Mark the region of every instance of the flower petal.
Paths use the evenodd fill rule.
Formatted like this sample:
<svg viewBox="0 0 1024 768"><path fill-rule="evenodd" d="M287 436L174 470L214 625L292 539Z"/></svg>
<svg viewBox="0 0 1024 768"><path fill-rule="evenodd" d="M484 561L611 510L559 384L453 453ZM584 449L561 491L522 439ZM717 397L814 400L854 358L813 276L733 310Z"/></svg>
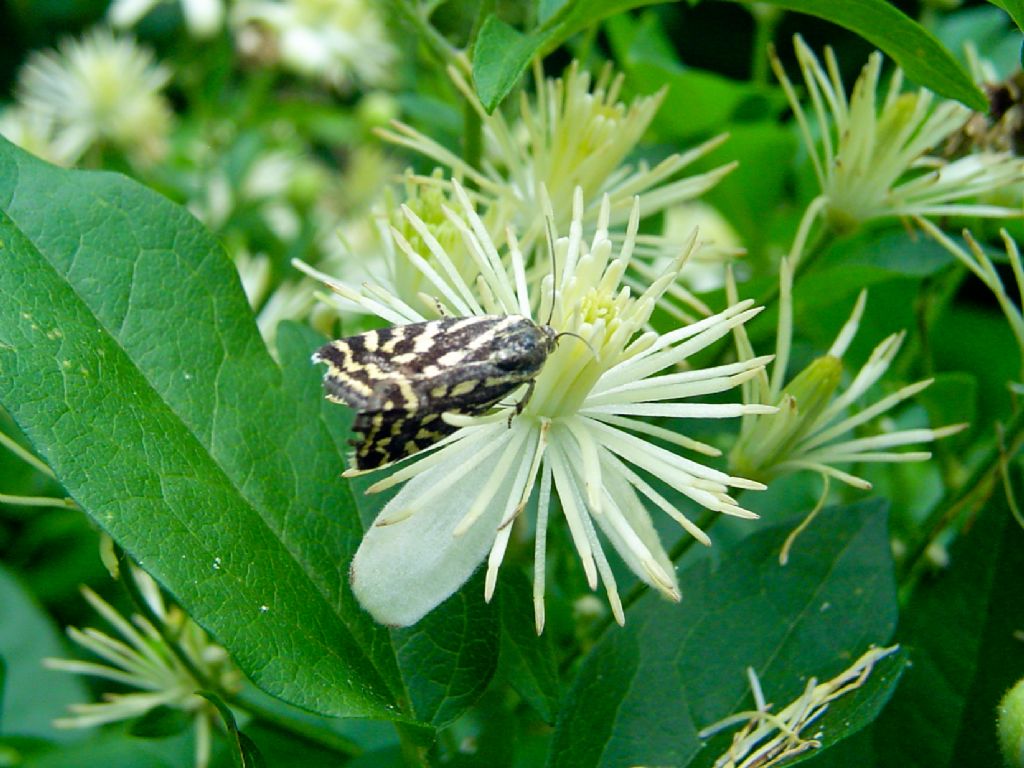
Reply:
<svg viewBox="0 0 1024 768"><path fill-rule="evenodd" d="M460 536L453 535L456 526L474 504L481 487L478 473L462 471L477 446L465 447L455 444L444 449L451 454L449 459L434 466L408 481L380 513L377 520L403 519L388 525L374 524L366 533L353 561L350 574L353 591L362 606L380 623L395 626L410 626L454 593L472 574L490 551L503 510L502 504L489 504L479 519ZM421 506L417 502L429 489L453 473L462 475L443 496L431 498ZM507 498L513 491L514 473L510 473L496 493L495 498ZM396 514L404 508L412 509L412 514L404 516Z"/></svg>

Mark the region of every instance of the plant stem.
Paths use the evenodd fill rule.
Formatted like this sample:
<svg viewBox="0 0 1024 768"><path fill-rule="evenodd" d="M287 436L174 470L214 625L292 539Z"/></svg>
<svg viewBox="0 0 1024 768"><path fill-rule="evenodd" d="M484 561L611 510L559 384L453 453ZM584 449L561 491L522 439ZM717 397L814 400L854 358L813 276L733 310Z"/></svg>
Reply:
<svg viewBox="0 0 1024 768"><path fill-rule="evenodd" d="M983 503L997 486L998 475L1002 465L1002 456L1014 456L1024 443L1024 410L1018 410L1003 430L1002 440L994 440L985 455L964 483L952 493L946 501L937 505L919 528L927 533L911 546L908 554L901 566L898 578L903 594L909 594L926 565L925 555L930 545L951 525L959 518L966 507Z"/></svg>
<svg viewBox="0 0 1024 768"><path fill-rule="evenodd" d="M29 464L42 473L51 478L56 478L53 470L44 462L4 433L0 431L0 445L6 448L23 461Z"/></svg>
<svg viewBox="0 0 1024 768"><path fill-rule="evenodd" d="M78 509L77 505L71 498L64 498L40 496L23 496L11 494L4 494L0 493L0 503L4 504L37 507L49 507L71 509Z"/></svg>
<svg viewBox="0 0 1024 768"><path fill-rule="evenodd" d="M423 15L413 0L390 0L389 4L397 14L412 26L426 44L428 49L439 62L444 66L455 61L457 49L448 42L429 22Z"/></svg>
<svg viewBox="0 0 1024 768"><path fill-rule="evenodd" d="M463 158L468 165L473 168L480 168L482 152L482 122L479 115L471 104L467 102L463 107ZM467 187L476 187L468 177L465 181Z"/></svg>
<svg viewBox="0 0 1024 768"><path fill-rule="evenodd" d="M764 84L768 82L769 60L767 56L767 50L773 40L775 31L782 16L782 12L778 9L770 6L760 5L750 9L755 23L754 38L751 54L751 82L755 84Z"/></svg>

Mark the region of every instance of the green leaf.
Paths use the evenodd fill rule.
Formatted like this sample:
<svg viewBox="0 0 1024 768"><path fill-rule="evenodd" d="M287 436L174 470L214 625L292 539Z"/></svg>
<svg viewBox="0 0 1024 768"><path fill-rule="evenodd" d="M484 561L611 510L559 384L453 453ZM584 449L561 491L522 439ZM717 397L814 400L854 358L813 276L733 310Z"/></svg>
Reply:
<svg viewBox="0 0 1024 768"><path fill-rule="evenodd" d="M233 743L232 757L237 768L266 768L266 764L260 751L253 741L238 728L233 712L221 698L210 692L201 692L200 694L214 705L218 711L222 721Z"/></svg>
<svg viewBox="0 0 1024 768"><path fill-rule="evenodd" d="M1024 32L1024 0L989 0L992 4L997 6L1009 14L1018 28Z"/></svg>
<svg viewBox="0 0 1024 768"><path fill-rule="evenodd" d="M670 605L649 593L629 612L625 629L610 629L587 656L560 712L549 761L551 768L630 765L684 766L712 764L715 750L703 749L698 731L730 714L752 706L745 669L753 666L776 712L801 694L809 676L827 680L848 667L872 643L885 642L896 624L896 603L883 504L876 501L826 511L797 540L788 566L778 566L778 551L792 526L778 526L755 533L723 553L715 569L705 559L680 574L684 592L682 605ZM827 713L819 722L825 747L845 737L863 724L861 717L848 723ZM880 686L870 702L857 703L866 713L874 711L892 687Z"/></svg>
<svg viewBox="0 0 1024 768"><path fill-rule="evenodd" d="M348 490L337 477L342 465L338 449L320 418L319 377L286 335L280 340L286 362L282 373L264 348L233 267L215 241L182 208L118 175L59 170L0 141L0 291L20 299L0 304L0 400L79 505L174 596L193 617L223 643L243 670L265 691L324 714L393 716L397 674L386 634L358 608L348 589L345 569L362 531Z"/></svg>
<svg viewBox="0 0 1024 768"><path fill-rule="evenodd" d="M3 661L0 673L0 711L1 733L45 737L52 740L77 741L81 735L53 729L52 720L67 714L67 705L86 702L90 697L77 676L43 668L42 658L68 655L59 635L50 618L39 607L29 593L11 573L0 566L0 655Z"/></svg>
<svg viewBox="0 0 1024 768"><path fill-rule="evenodd" d="M495 609L483 602L483 575L479 573L450 598L412 627L391 631L399 663L402 668L413 712L418 720L442 727L455 720L479 698L487 688L497 667L499 628Z"/></svg>
<svg viewBox="0 0 1024 768"><path fill-rule="evenodd" d="M114 726L96 731L87 740L54 748L34 752L26 750L24 765L34 768L80 768L84 766L101 766L105 768L177 768L193 764L195 748L194 734L190 731L168 739L137 739L129 737L125 729ZM226 765L214 757L214 765ZM218 752L215 738L214 756ZM16 767L23 763L13 762Z"/></svg>
<svg viewBox="0 0 1024 768"><path fill-rule="evenodd" d="M540 37L522 33L492 14L484 22L474 45L473 66L473 77L479 98L487 111L492 112L516 84L540 45Z"/></svg>
<svg viewBox="0 0 1024 768"><path fill-rule="evenodd" d="M349 754L358 754L360 750L351 748L350 744L339 750L308 733L298 729L291 728L289 724L283 724L257 719L246 723L244 734L254 742L267 765L276 766L296 765L305 768L336 768ZM361 721L347 720L338 722L353 722L382 723L382 721ZM389 724L387 726L393 735L395 729Z"/></svg>
<svg viewBox="0 0 1024 768"><path fill-rule="evenodd" d="M968 371L978 373L975 424L986 425L1006 418L1005 414L1012 411L1011 399L1006 383L1020 377L1019 358L1007 352L1016 348L1016 342L1004 317L1000 313L989 311L985 308L962 303L948 308L929 328L929 348L934 353L934 370Z"/></svg>
<svg viewBox="0 0 1024 768"><path fill-rule="evenodd" d="M1010 514L1001 487L981 510L981 516L964 529L950 552L951 565L947 571L919 584L901 619L898 638L910 650L912 664L888 708L873 728L879 767L1001 766L995 735L993 714L1000 697L1017 680L1024 676L1024 657L1014 633L1020 630L1020 586L1024 568L1024 532Z"/></svg>
<svg viewBox="0 0 1024 768"><path fill-rule="evenodd" d="M866 229L860 234L838 241L825 255L815 273L815 278L822 285L833 283L840 278L842 270L853 268L864 269L863 275L869 284L901 276L920 278L934 276L954 263L955 259L946 249L930 238L912 237L902 227ZM863 283L859 280L849 282L858 287Z"/></svg>
<svg viewBox="0 0 1024 768"><path fill-rule="evenodd" d="M929 415L929 423L937 426L960 423L977 423L978 378L976 374L963 372L951 372L937 375L932 385L915 398L919 404L925 407ZM966 443L966 435L950 438L958 443Z"/></svg>
<svg viewBox="0 0 1024 768"><path fill-rule="evenodd" d="M769 4L787 10L808 14L834 23L858 34L876 46L897 62L911 80L945 97L958 100L975 111L988 111L988 101L964 69L940 43L928 31L886 0L765 0ZM749 5L753 0L727 0Z"/></svg>
<svg viewBox="0 0 1024 768"><path fill-rule="evenodd" d="M727 215L729 222L735 226L752 252L764 251L770 241L771 227L775 221L782 191L786 188L788 171L785 163L778 162L778 158L794 156L797 146L794 133L775 121L735 125L731 127L729 140L720 151L732 159L739 160L739 166L705 196L705 200Z"/></svg>
<svg viewBox="0 0 1024 768"><path fill-rule="evenodd" d="M963 52L968 43L983 54L985 61L991 64L995 72L1005 77L1020 67L1021 48L1021 32L1012 24L1008 23L1006 11L993 5L980 5L971 7L961 7L957 12L934 17L928 27L948 50L958 53Z"/></svg>
<svg viewBox="0 0 1024 768"><path fill-rule="evenodd" d="M419 721L440 727L456 719L477 701L489 684L497 668L500 644L499 617L494 607L483 602L483 580L479 574L469 580L450 598L412 627L392 629L391 633L400 671L413 714ZM355 478L351 484L363 526L370 526L396 488L381 494L365 494L365 489L380 477ZM325 402L332 433L340 443L347 439L352 410ZM409 734L429 740L432 734Z"/></svg>
<svg viewBox="0 0 1024 768"><path fill-rule="evenodd" d="M485 19L474 45L472 67L474 81L479 98L487 112L492 112L510 92L534 57L546 55L579 31L608 17L638 7L665 2L665 0L606 0L598 5L586 0L568 0L562 3L545 3L541 8L541 26L529 32L520 32L492 14Z"/></svg>
<svg viewBox="0 0 1024 768"><path fill-rule="evenodd" d="M826 716L812 726L814 734L824 732L823 746L830 747L839 743L844 744L863 733L863 729L876 720L891 698L908 666L910 654L906 649L901 648L876 663L869 677L860 687L830 703ZM807 752L785 764L791 765L818 757L821 753L820 749ZM828 732L838 724L841 732Z"/></svg>
<svg viewBox="0 0 1024 768"><path fill-rule="evenodd" d="M129 732L132 736L140 738L159 739L178 734L190 728L194 722L192 716L183 710L162 706L153 709L129 725Z"/></svg>
<svg viewBox="0 0 1024 768"><path fill-rule="evenodd" d="M559 674L550 632L538 636L531 618L534 610L531 585L522 573L511 569L502 575L497 594L500 602L501 620L501 643L499 666L502 675L545 722L551 724L555 722L559 700Z"/></svg>
<svg viewBox="0 0 1024 768"><path fill-rule="evenodd" d="M712 72L682 65L662 24L662 15L650 9L637 20L625 14L611 18L604 25L617 61L627 76L624 86L627 93L650 94L667 87L665 100L652 121L651 130L658 140L668 143L691 142L721 132L726 125L744 127L755 113L767 118L778 131L777 115L787 105L781 89L736 81ZM774 161L779 155L773 155L773 162L757 166L755 170L783 172L786 167ZM733 141L726 145L730 160L735 158ZM776 196L780 190L778 186L773 191ZM737 122L737 116L743 114L743 119ZM766 206L762 204L760 211L762 215Z"/></svg>
<svg viewBox="0 0 1024 768"><path fill-rule="evenodd" d="M544 54L552 51L573 35L607 18L638 8L666 3L668 0L603 0L597 4L589 0L566 0L560 3L548 3L540 17L540 30L544 37Z"/></svg>

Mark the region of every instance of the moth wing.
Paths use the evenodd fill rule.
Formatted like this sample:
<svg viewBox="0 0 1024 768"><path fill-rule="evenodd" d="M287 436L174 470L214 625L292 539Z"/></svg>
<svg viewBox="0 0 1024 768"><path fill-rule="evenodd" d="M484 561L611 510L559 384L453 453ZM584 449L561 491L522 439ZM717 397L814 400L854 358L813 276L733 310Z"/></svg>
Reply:
<svg viewBox="0 0 1024 768"><path fill-rule="evenodd" d="M322 362L328 366L323 382L327 399L347 405L357 410L379 410L405 374L390 358L388 354L381 352L381 345L394 335L396 329L381 329L332 341L319 348L312 357L314 363Z"/></svg>
<svg viewBox="0 0 1024 768"><path fill-rule="evenodd" d="M463 363L445 371L443 376L411 375L408 380L422 410L460 413L470 415L477 414L487 410L524 382L518 380L499 377L493 366L485 362Z"/></svg>
<svg viewBox="0 0 1024 768"><path fill-rule="evenodd" d="M361 411L357 413L353 425L353 430L359 437L351 442L355 448L355 464L359 470L373 469L409 456L430 446L455 431L455 427L444 422L439 413L418 413L395 408L387 410Z"/></svg>

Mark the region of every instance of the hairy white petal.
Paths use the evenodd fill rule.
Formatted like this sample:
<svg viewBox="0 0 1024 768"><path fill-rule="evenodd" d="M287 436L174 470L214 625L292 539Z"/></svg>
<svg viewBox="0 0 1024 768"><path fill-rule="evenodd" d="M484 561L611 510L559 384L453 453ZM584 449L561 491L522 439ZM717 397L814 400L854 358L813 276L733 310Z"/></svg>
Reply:
<svg viewBox="0 0 1024 768"><path fill-rule="evenodd" d="M472 507L478 496L481 479L477 472L464 472L463 467L473 452L455 444L445 449L450 452L450 459L431 468L408 481L382 511L378 519L389 519L396 509L412 508L413 514L386 526L373 525L367 532L352 562L351 579L353 591L360 603L378 622L393 626L410 626L446 599L468 579L491 550L503 509L501 504L488 505L477 522L456 538L454 528ZM418 499L453 472L460 477L444 494L420 505ZM508 476L497 491L497 497L506 499L512 491L514 477Z"/></svg>

